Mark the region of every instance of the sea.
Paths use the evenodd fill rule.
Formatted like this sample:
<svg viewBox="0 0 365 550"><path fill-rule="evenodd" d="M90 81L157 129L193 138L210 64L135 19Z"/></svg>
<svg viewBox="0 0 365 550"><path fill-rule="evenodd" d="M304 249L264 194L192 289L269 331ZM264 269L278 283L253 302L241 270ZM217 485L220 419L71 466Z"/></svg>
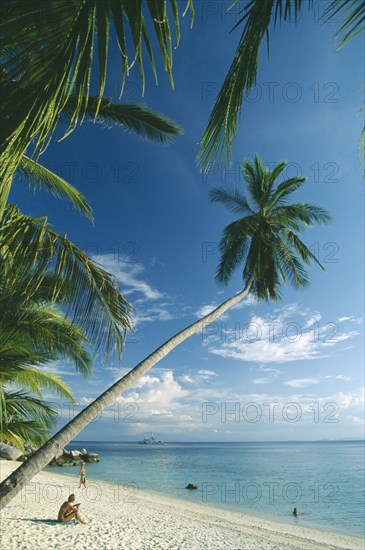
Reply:
<svg viewBox="0 0 365 550"><path fill-rule="evenodd" d="M165 443L158 445L149 445L127 442L102 442L74 441L67 446L67 450L84 448L100 455L100 463L87 464L87 489L82 496L84 501L96 499L100 494L99 480L113 483L113 505L122 507L124 502L138 502L138 490L157 493L209 506L227 509L262 518L361 537L365 537L365 450L363 441L278 442L200 443ZM68 468L57 468L57 473L77 475L78 471ZM195 490L185 489L189 483L198 486ZM300 512L298 517L293 516L294 506Z"/></svg>

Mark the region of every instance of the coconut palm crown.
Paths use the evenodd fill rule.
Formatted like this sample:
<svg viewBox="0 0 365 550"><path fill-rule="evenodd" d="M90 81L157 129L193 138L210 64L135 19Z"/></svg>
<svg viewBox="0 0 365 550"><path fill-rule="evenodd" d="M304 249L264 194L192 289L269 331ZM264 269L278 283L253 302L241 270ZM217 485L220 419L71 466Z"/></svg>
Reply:
<svg viewBox="0 0 365 550"><path fill-rule="evenodd" d="M250 292L259 300L280 300L282 283L290 282L294 287L302 288L310 284L305 267L312 259L324 270L320 262L299 237L299 232L303 226L311 226L315 223L327 223L332 219L327 211L316 205L308 203L288 203L288 196L302 186L307 178L293 177L277 184L277 180L288 164L284 161L277 164L272 171L265 168L257 154L253 163L244 160L242 169L248 192L248 200L239 189L226 190L222 188L213 188L210 194L211 202L221 202L234 213L242 216L225 228L220 243L221 258L216 275L216 281L227 284L235 269L243 263L242 275L245 287L250 286Z"/></svg>

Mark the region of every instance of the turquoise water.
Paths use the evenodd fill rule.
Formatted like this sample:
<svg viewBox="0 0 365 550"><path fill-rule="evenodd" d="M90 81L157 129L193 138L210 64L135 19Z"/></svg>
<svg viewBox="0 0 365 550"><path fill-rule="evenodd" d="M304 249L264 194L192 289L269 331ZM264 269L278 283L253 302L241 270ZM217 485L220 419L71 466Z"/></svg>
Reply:
<svg viewBox="0 0 365 550"><path fill-rule="evenodd" d="M330 442L208 443L168 443L164 445L150 446L131 443L85 442L76 441L66 448L86 449L100 454L101 463L87 465L88 490L83 497L91 500L96 497L98 489L94 480L102 480L114 483L118 496L114 501L116 506L138 499L138 489L147 490L212 506L226 508L257 516L364 537L364 505L365 501L364 478L364 442L356 441ZM184 488L189 483L198 484L198 490L189 491ZM73 468L57 469L57 473L74 474ZM300 515L297 519L291 515L294 507L299 509Z"/></svg>

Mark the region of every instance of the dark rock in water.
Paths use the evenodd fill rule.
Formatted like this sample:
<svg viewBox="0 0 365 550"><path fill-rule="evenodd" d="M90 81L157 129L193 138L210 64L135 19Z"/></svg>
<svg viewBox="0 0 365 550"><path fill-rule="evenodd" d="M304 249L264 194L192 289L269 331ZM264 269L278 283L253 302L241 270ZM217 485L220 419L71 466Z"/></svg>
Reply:
<svg viewBox="0 0 365 550"><path fill-rule="evenodd" d="M84 458L84 462L90 462L88 463L99 462L100 460L99 455L95 453L89 453L86 455L82 455Z"/></svg>
<svg viewBox="0 0 365 550"><path fill-rule="evenodd" d="M189 483L185 488L190 490L194 490L198 489L198 486L195 484Z"/></svg>
<svg viewBox="0 0 365 550"><path fill-rule="evenodd" d="M49 464L49 466L58 466L62 467L67 466L81 466L82 462L88 463L92 463L99 462L100 458L98 454L94 453L87 453L86 449L78 450L74 450L68 451L67 449L63 449L62 452L55 457L53 459Z"/></svg>
<svg viewBox="0 0 365 550"><path fill-rule="evenodd" d="M0 459L15 461L16 460L23 454L22 451L15 447L4 443L0 443Z"/></svg>

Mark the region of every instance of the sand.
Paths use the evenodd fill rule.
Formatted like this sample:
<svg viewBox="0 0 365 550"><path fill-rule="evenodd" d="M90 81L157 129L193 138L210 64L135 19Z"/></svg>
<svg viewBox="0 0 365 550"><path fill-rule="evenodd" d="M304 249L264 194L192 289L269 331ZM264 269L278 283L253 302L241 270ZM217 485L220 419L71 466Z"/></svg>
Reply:
<svg viewBox="0 0 365 550"><path fill-rule="evenodd" d="M364 541L358 538L287 524L278 523L203 505L145 492L133 487L124 487L89 479L89 489L78 490L78 477L73 469L71 475L61 475L56 472L42 472L33 478L32 482L10 502L1 515L1 533L0 546L1 550L89 549L112 550L137 550L162 549L167 550L194 549L255 550L301 550L364 549ZM43 521L56 518L60 504L74 491L81 506L82 515L89 523L83 526L74 520L67 524ZM2 480L20 464L15 462L0 461L0 475Z"/></svg>

